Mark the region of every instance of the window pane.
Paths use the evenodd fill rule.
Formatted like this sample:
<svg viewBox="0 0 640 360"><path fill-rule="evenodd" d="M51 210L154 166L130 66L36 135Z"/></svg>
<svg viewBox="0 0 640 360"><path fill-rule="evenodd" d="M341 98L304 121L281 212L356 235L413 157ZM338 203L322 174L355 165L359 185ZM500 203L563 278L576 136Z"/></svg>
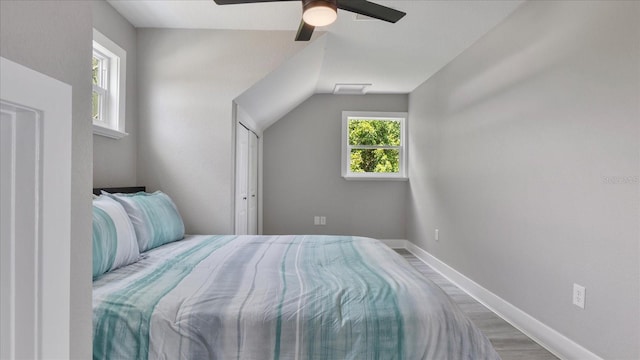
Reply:
<svg viewBox="0 0 640 360"><path fill-rule="evenodd" d="M350 164L351 172L358 173L399 173L399 150L395 149L352 149L350 156Z"/></svg>
<svg viewBox="0 0 640 360"><path fill-rule="evenodd" d="M100 80L101 74L101 60L97 58L94 55L92 62L92 84L100 86L101 84L101 78Z"/></svg>
<svg viewBox="0 0 640 360"><path fill-rule="evenodd" d="M93 91L92 96L92 120L94 120L101 121L100 114L100 96L97 92Z"/></svg>
<svg viewBox="0 0 640 360"><path fill-rule="evenodd" d="M393 146L400 146L400 122L391 120L381 120L349 119L349 145L361 145L378 146L382 145Z"/></svg>

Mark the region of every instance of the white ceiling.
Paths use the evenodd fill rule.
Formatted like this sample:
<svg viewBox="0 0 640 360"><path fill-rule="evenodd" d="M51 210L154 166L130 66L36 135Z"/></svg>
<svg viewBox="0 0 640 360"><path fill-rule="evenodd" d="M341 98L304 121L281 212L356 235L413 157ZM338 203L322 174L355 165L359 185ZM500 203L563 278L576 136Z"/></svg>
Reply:
<svg viewBox="0 0 640 360"><path fill-rule="evenodd" d="M204 29L276 30L297 30L300 21L301 7L300 3L291 1L268 3L217 6L213 0L107 0L116 10L126 17L128 21L136 27L157 28Z"/></svg>
<svg viewBox="0 0 640 360"><path fill-rule="evenodd" d="M403 11L408 14L396 24L375 20L356 20L355 14L339 10L338 21L326 27L317 28L316 32L327 32L323 58L314 79L305 79L315 85L315 93L331 93L336 83L370 83L367 93L409 93L503 20L525 0L372 0L377 3ZM211 0L107 0L111 5L136 27L207 29L270 30L289 30L293 41L301 16L301 2L291 1L218 6ZM299 104L303 99L291 99L290 104ZM286 76L286 72L280 71L281 76Z"/></svg>

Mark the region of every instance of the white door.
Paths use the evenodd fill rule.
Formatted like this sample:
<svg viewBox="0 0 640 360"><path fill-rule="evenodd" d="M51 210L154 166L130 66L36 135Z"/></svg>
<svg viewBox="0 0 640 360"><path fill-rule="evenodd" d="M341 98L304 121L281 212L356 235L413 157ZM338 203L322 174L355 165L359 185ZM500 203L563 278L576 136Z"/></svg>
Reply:
<svg viewBox="0 0 640 360"><path fill-rule="evenodd" d="M248 177L248 205L247 214L248 220L247 233L254 235L258 233L258 196L257 198L258 190L258 138L256 134L250 131L248 133L249 141L248 139L249 144Z"/></svg>
<svg viewBox="0 0 640 360"><path fill-rule="evenodd" d="M245 127L238 123L236 133L236 199L235 204L236 208L235 225L235 233L238 235L244 235L248 233L248 191L249 163L249 132Z"/></svg>
<svg viewBox="0 0 640 360"><path fill-rule="evenodd" d="M254 234L258 234L258 168L259 164L258 153L258 138L256 134L249 130L241 124L238 124L236 134L236 199L235 232L237 235Z"/></svg>
<svg viewBox="0 0 640 360"><path fill-rule="evenodd" d="M40 125L39 116L36 112L17 108L5 102L0 102L0 149L1 187L0 200L2 204L0 209L1 217L0 223L2 240L2 272L3 288L2 311L3 357L12 355L3 353L12 347L16 358L36 358L36 349L31 339L37 338L37 329L33 326L36 322L37 308L36 296L37 272L38 266L37 261L32 254L36 254L38 250L39 235L37 225L38 211L36 195L39 191L40 168L37 164L37 160L40 156L40 143L38 136ZM11 274L20 274L20 279L12 279ZM9 339L8 344L3 344Z"/></svg>
<svg viewBox="0 0 640 360"><path fill-rule="evenodd" d="M1 252L0 275L0 359L69 358L70 332L70 273L71 123L71 87L63 83L0 57L0 248Z"/></svg>

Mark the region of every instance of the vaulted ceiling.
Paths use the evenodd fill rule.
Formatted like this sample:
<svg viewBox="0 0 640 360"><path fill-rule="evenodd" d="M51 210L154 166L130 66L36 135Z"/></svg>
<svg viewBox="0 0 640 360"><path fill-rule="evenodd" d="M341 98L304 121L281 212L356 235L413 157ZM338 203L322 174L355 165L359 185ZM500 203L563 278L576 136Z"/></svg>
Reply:
<svg viewBox="0 0 640 360"><path fill-rule="evenodd" d="M395 24L369 19L358 19L355 14L340 10L336 22L326 27L318 28L308 46L273 73L238 98L237 102L252 116L260 129L264 129L314 93L332 93L336 84L348 83L368 84L367 93L409 93L498 24L525 0L374 0L374 2L406 12L406 16ZM220 6L209 0L108 0L110 4L136 27L205 29L270 30L289 30L293 41L302 13L300 1L292 1ZM272 99L265 99L265 89L270 89ZM271 91L282 88L282 94ZM265 112L265 106L272 110Z"/></svg>

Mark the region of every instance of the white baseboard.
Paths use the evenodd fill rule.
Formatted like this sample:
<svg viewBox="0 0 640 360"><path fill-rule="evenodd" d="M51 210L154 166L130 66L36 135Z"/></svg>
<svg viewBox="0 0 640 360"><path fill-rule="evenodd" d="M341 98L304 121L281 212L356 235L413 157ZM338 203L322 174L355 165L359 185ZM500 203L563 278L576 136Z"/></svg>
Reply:
<svg viewBox="0 0 640 360"><path fill-rule="evenodd" d="M389 247L393 249L406 249L406 246L407 240L401 239L380 239L381 243L382 242Z"/></svg>
<svg viewBox="0 0 640 360"><path fill-rule="evenodd" d="M404 241L407 250L412 253L419 259L431 267L479 302L558 357L562 359L603 360L601 358L580 345L511 304L473 281L449 266L418 246L408 241ZM394 240L393 245L398 245L401 243Z"/></svg>

